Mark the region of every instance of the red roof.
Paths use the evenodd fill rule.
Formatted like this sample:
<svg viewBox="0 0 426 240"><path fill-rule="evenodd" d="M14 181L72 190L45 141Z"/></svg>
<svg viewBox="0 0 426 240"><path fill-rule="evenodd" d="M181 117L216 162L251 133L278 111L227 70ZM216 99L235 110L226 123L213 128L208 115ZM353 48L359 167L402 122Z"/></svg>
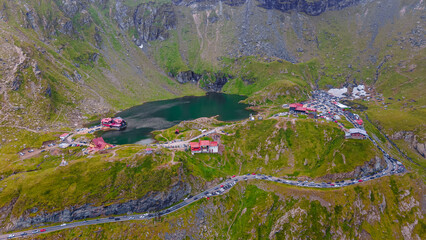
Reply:
<svg viewBox="0 0 426 240"><path fill-rule="evenodd" d="M363 123L363 120L361 119L357 119L359 120L354 120L360 125L364 124Z"/></svg>
<svg viewBox="0 0 426 240"><path fill-rule="evenodd" d="M218 143L216 141L212 141L210 144L210 146L218 146Z"/></svg>
<svg viewBox="0 0 426 240"><path fill-rule="evenodd" d="M124 120L120 117L116 117L118 118L105 118L100 121L103 123L116 123L121 124L123 121Z"/></svg>
<svg viewBox="0 0 426 240"><path fill-rule="evenodd" d="M209 146L210 145L210 141L208 140L201 140L200 142L200 146Z"/></svg>
<svg viewBox="0 0 426 240"><path fill-rule="evenodd" d="M316 112L318 110L311 108L306 108L306 110Z"/></svg>
<svg viewBox="0 0 426 240"><path fill-rule="evenodd" d="M190 142L191 149L192 148L199 148L200 146L201 145L197 142Z"/></svg>
<svg viewBox="0 0 426 240"><path fill-rule="evenodd" d="M60 135L60 137L65 137L69 134L67 133L63 133L65 134Z"/></svg>
<svg viewBox="0 0 426 240"><path fill-rule="evenodd" d="M100 121L102 122L110 122L111 120L111 118L105 118Z"/></svg>
<svg viewBox="0 0 426 240"><path fill-rule="evenodd" d="M296 109L294 110L299 111L306 111L306 108L304 107L296 107Z"/></svg>
<svg viewBox="0 0 426 240"><path fill-rule="evenodd" d="M97 147L95 148L102 150L100 149L104 149L107 144L102 137L98 137L100 138L96 138L92 140L92 143Z"/></svg>
<svg viewBox="0 0 426 240"><path fill-rule="evenodd" d="M303 104L299 103L295 103L291 104L288 106L296 108L299 107L303 107Z"/></svg>

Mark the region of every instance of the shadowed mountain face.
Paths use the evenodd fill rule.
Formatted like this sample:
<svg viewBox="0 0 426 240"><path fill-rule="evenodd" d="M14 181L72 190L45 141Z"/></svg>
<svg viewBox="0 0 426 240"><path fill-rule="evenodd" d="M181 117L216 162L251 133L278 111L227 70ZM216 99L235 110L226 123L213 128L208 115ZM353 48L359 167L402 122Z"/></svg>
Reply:
<svg viewBox="0 0 426 240"><path fill-rule="evenodd" d="M419 0L362 1L354 0L289 0L285 1L259 0L197 0L154 1L124 0L43 1L38 4L1 0L0 5L1 43L3 47L3 75L0 84L0 93L5 93L1 110L5 117L3 121L20 122L30 121L37 126L62 123L58 119L74 122L81 122L88 117L136 105L147 101L171 98L193 94L200 94L204 91L233 93L249 95L259 91L273 81L255 74L259 70L247 68L244 58L255 56L257 62L282 61L280 73L301 79L309 88L363 83L389 90L385 83L392 77L381 74L397 66L414 66L413 61L424 51L425 41L422 14L424 3ZM285 65L289 62L301 65L310 64L309 70L302 71L303 79ZM408 73L416 75L421 67L415 67ZM28 113L29 107L40 110ZM403 87L403 91L410 92L411 88ZM418 86L418 81L413 81L413 86ZM277 80L283 76L271 76ZM16 111L20 114L9 114Z"/></svg>
<svg viewBox="0 0 426 240"><path fill-rule="evenodd" d="M248 2L254 2L254 4L260 7L267 9L274 9L286 12L293 10L298 12L302 12L312 16L318 15L328 10L339 10L344 8L355 4L360 2L362 0L280 0L226 0L222 1L216 0L193 0L195 1L187 0L175 0L173 4L180 5L184 4L186 5L190 5L195 3L199 3L203 2L208 3L216 3L221 2L228 5L233 6L239 6L247 3Z"/></svg>

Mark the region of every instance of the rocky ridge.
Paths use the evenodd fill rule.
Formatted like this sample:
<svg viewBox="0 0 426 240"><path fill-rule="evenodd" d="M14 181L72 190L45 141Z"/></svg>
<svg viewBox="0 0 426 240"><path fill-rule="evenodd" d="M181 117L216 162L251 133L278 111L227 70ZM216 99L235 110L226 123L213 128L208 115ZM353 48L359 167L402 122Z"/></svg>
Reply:
<svg viewBox="0 0 426 240"><path fill-rule="evenodd" d="M105 206L95 206L91 204L87 204L82 206L77 206L69 207L63 210L49 213L45 212L39 212L37 208L34 208L28 211L21 216L16 216L10 215L10 224L3 228L2 231L8 231L25 228L49 222L49 223L68 222L75 220L80 220L88 218L92 218L102 216L126 214L130 212L138 212L157 211L168 207L179 201L191 192L191 187L188 182L179 181L174 184L165 192L148 192L143 198L120 203L116 203ZM11 205L7 205L0 209L0 220L8 217L13 208L13 201Z"/></svg>
<svg viewBox="0 0 426 240"><path fill-rule="evenodd" d="M419 141L420 138L412 131L398 131L400 132L396 132L391 136L389 137L393 140L403 140L413 149L424 158L426 158L426 143L423 143Z"/></svg>
<svg viewBox="0 0 426 240"><path fill-rule="evenodd" d="M221 73L209 73L197 74L190 70L186 71L179 72L176 76L174 76L169 73L169 76L174 77L180 84L189 83L198 84L201 88L208 92L220 92L225 84L229 81L228 80L233 78L233 77L227 74Z"/></svg>
<svg viewBox="0 0 426 240"><path fill-rule="evenodd" d="M320 15L322 13L328 10L339 10L352 5L356 4L360 2L360 0L286 0L282 1L276 0L256 0L258 6L267 9L276 9L284 12L293 11L302 12L312 16ZM218 2L217 0L173 0L174 4L179 5L184 5L189 6L196 3L203 3L214 4ZM251 0L224 0L223 3L232 6L240 6L250 1Z"/></svg>
<svg viewBox="0 0 426 240"><path fill-rule="evenodd" d="M322 177L318 178L320 180L324 180L328 181L329 180L333 181L334 180L345 179L358 178L370 175L376 172L380 172L381 170L385 169L387 165L385 160L382 158L376 156L376 157L367 162L360 166L357 166L354 170L350 172L342 173L328 174Z"/></svg>

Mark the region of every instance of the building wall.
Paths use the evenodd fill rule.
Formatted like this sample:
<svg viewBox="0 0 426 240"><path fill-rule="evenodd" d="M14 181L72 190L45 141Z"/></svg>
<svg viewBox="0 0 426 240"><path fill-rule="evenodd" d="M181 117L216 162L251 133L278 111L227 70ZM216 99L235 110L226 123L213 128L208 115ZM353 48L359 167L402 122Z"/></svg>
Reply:
<svg viewBox="0 0 426 240"><path fill-rule="evenodd" d="M212 153L218 153L218 146L211 146L213 147L209 147L209 152Z"/></svg>

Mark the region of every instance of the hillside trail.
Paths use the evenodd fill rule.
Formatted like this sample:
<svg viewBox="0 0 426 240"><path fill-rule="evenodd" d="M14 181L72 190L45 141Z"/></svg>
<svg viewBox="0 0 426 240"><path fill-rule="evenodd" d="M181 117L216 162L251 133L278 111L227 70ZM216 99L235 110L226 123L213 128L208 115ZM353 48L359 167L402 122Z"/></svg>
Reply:
<svg viewBox="0 0 426 240"><path fill-rule="evenodd" d="M231 237L229 233L232 227L236 220L236 219L242 210L243 204L243 202L242 197L240 191L239 194L239 199L241 199L241 203L239 209L236 213L229 227L228 228L227 232L228 240L232 238Z"/></svg>

